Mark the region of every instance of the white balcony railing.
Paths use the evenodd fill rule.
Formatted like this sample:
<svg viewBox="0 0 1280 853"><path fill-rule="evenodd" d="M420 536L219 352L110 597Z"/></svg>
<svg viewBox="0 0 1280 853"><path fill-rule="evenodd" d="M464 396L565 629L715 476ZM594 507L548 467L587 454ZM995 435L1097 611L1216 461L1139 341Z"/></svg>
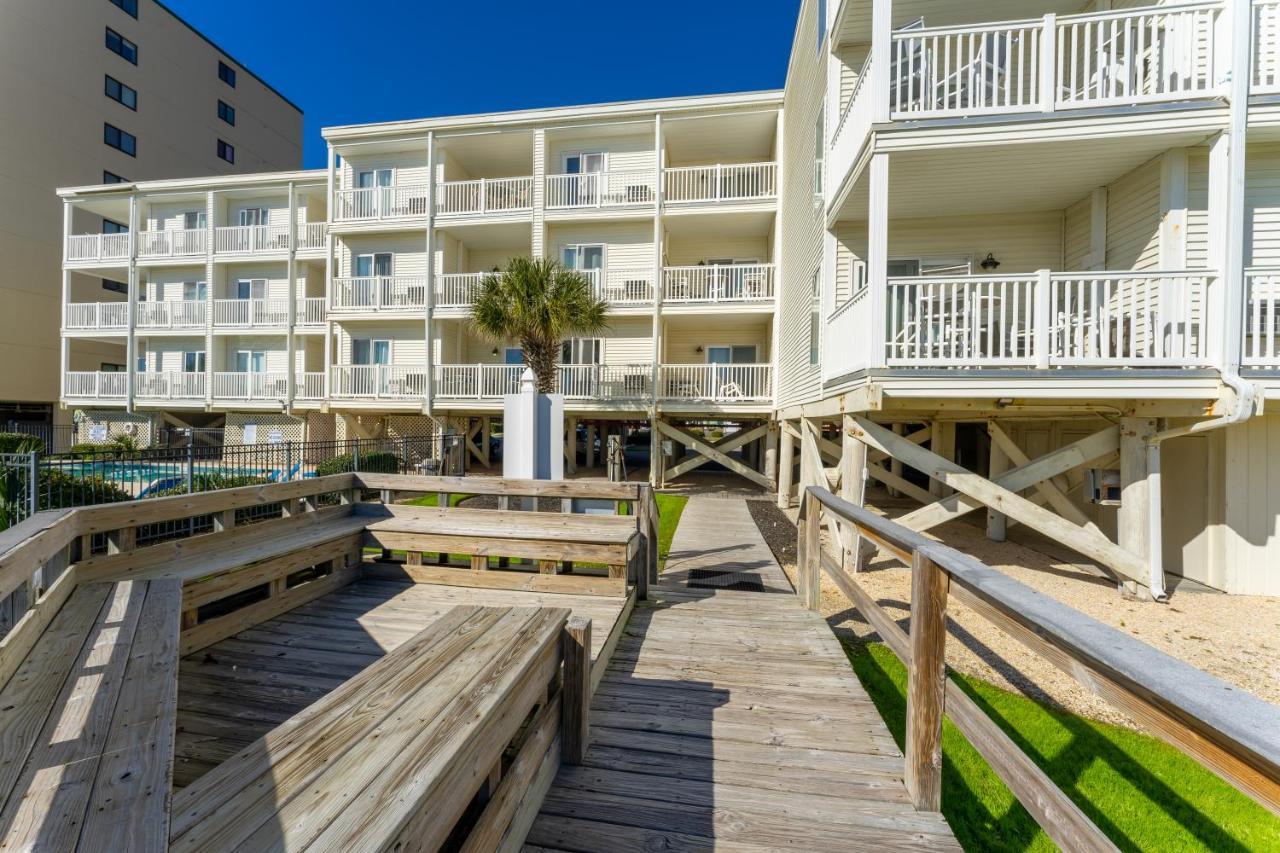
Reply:
<svg viewBox="0 0 1280 853"><path fill-rule="evenodd" d="M533 177L514 177L510 178L488 178L463 181L441 182L436 185L436 212L440 215L451 215L508 213L526 211L532 209Z"/></svg>
<svg viewBox="0 0 1280 853"><path fill-rule="evenodd" d="M295 398L303 400L321 400L324 396L324 380L325 374L321 372L305 372L297 375L295 389Z"/></svg>
<svg viewBox="0 0 1280 853"><path fill-rule="evenodd" d="M772 400L772 367L768 364L665 364L660 367L659 392L662 399L721 403L750 402L764 402Z"/></svg>
<svg viewBox="0 0 1280 853"><path fill-rule="evenodd" d="M64 374L63 383L63 394L64 398L124 399L127 394L127 374L122 372L72 371Z"/></svg>
<svg viewBox="0 0 1280 853"><path fill-rule="evenodd" d="M1280 0L1255 0L1253 6L1254 18L1253 25L1254 41L1253 48L1254 52L1252 84L1253 91L1259 93L1280 91Z"/></svg>
<svg viewBox="0 0 1280 853"><path fill-rule="evenodd" d="M289 226L283 225L256 225L219 227L215 229L215 252L222 254L246 254L288 251L289 245Z"/></svg>
<svg viewBox="0 0 1280 853"><path fill-rule="evenodd" d="M323 325L326 318L325 297L306 297L297 300L295 320L296 325L307 326Z"/></svg>
<svg viewBox="0 0 1280 853"><path fill-rule="evenodd" d="M297 231L297 240L296 249L301 250L316 250L325 248L328 229L328 224L323 222L317 223L299 223Z"/></svg>
<svg viewBox="0 0 1280 853"><path fill-rule="evenodd" d="M208 238L207 229L197 228L195 229L182 229L147 231L138 231L138 254L140 258L155 258L203 255L207 254Z"/></svg>
<svg viewBox="0 0 1280 853"><path fill-rule="evenodd" d="M1246 271L1246 303L1243 336L1242 363L1251 367L1280 368L1280 274L1280 268L1254 268Z"/></svg>
<svg viewBox="0 0 1280 853"><path fill-rule="evenodd" d="M473 304L478 288L486 273L454 273L435 276L435 290L434 307L443 309L454 308L468 308Z"/></svg>
<svg viewBox="0 0 1280 853"><path fill-rule="evenodd" d="M664 303L754 303L771 302L774 297L774 268L771 264L712 265L668 267L664 269Z"/></svg>
<svg viewBox="0 0 1280 853"><path fill-rule="evenodd" d="M169 371L167 372L139 372L135 374L135 396L139 398L152 399L201 399L205 398L206 378L205 372L191 372Z"/></svg>
<svg viewBox="0 0 1280 853"><path fill-rule="evenodd" d="M286 372L214 372L213 377L213 399L262 400L285 400L288 393L288 377Z"/></svg>
<svg viewBox="0 0 1280 853"><path fill-rule="evenodd" d="M124 302L103 302L101 303L74 303L66 305L66 328L70 330L125 330L128 324L128 304Z"/></svg>
<svg viewBox="0 0 1280 853"><path fill-rule="evenodd" d="M90 262L127 260L130 252L129 234L125 233L72 235L66 238L65 256L68 262Z"/></svg>
<svg viewBox="0 0 1280 853"><path fill-rule="evenodd" d="M205 326L208 303L202 300L166 300L138 302L136 306L136 327L142 329L159 329L200 328Z"/></svg>
<svg viewBox="0 0 1280 853"><path fill-rule="evenodd" d="M334 279L331 294L333 311L343 311L412 310L426 308L426 276L375 276L371 277L346 277Z"/></svg>
<svg viewBox="0 0 1280 853"><path fill-rule="evenodd" d="M282 327L288 324L288 298L260 298L258 299L219 299L214 301L214 313L213 322L215 327Z"/></svg>
<svg viewBox="0 0 1280 853"><path fill-rule="evenodd" d="M653 205L656 199L654 170L633 170L552 175L546 176L546 207L552 209L599 207L619 207Z"/></svg>
<svg viewBox="0 0 1280 853"><path fill-rule="evenodd" d="M1063 366L1200 366L1208 363L1205 316L1207 290L1212 274L1201 272L1096 272L1051 274L1046 271L1031 275L994 277L980 276L889 279L887 286L887 365L960 367L1021 365L1045 368Z"/></svg>
<svg viewBox="0 0 1280 853"><path fill-rule="evenodd" d="M1214 94L1214 28L1223 5L1219 2L1196 2L988 24L899 30L892 35L889 76L891 116L897 118L1080 108L1111 104L1183 99Z"/></svg>
<svg viewBox="0 0 1280 853"><path fill-rule="evenodd" d="M334 221L378 220L423 217L427 215L427 200L428 188L426 184L337 190L335 194Z"/></svg>
<svg viewBox="0 0 1280 853"><path fill-rule="evenodd" d="M649 399L651 392L652 364L584 364L580 365L561 365L557 370L556 391L569 398L605 400L614 399ZM437 397L456 399L500 399L503 395L518 393L520 376L525 369L525 365L485 364L447 364L437 366L435 371L436 383L434 392Z"/></svg>
<svg viewBox="0 0 1280 853"><path fill-rule="evenodd" d="M331 394L335 397L378 398L398 399L421 398L427 391L427 375L425 365L336 365L331 368Z"/></svg>
<svg viewBox="0 0 1280 853"><path fill-rule="evenodd" d="M721 164L702 166L668 168L664 170L664 203L743 201L776 198L776 162L746 164Z"/></svg>

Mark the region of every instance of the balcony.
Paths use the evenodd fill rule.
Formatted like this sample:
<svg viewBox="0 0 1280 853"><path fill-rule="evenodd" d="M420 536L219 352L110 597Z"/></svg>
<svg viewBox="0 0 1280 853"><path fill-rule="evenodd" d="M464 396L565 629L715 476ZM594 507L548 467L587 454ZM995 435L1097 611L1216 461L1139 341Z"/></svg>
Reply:
<svg viewBox="0 0 1280 853"><path fill-rule="evenodd" d="M313 372L308 371L298 374L295 383L295 400L318 401L324 398L324 381L325 375L323 371Z"/></svg>
<svg viewBox="0 0 1280 853"><path fill-rule="evenodd" d="M207 255L208 235L207 228L147 231L138 231L138 258L149 259L202 256Z"/></svg>
<svg viewBox="0 0 1280 853"><path fill-rule="evenodd" d="M664 272L664 303L685 305L704 304L771 304L774 299L774 264L716 265L665 267Z"/></svg>
<svg viewBox="0 0 1280 853"><path fill-rule="evenodd" d="M135 374L135 397L139 399L156 400L189 400L205 398L206 372L191 372L169 371L167 372L140 372Z"/></svg>
<svg viewBox="0 0 1280 853"><path fill-rule="evenodd" d="M863 288L828 318L826 361L835 374L876 362L876 348L884 346L882 363L892 367L1029 367L1043 369L1065 367L1197 367L1210 365L1207 341L1207 296L1213 272L1086 272L1052 273L1046 270L1030 275L987 277L889 278L885 293L886 341L876 343L869 288Z"/></svg>
<svg viewBox="0 0 1280 853"><path fill-rule="evenodd" d="M1273 370L1280 369L1280 317L1276 316L1280 308L1280 268L1254 268L1246 271L1246 309L1243 333L1242 364L1249 367Z"/></svg>
<svg viewBox="0 0 1280 853"><path fill-rule="evenodd" d="M216 299L213 304L214 310L213 323L215 327L240 327L244 328L265 327L285 327L288 323L288 299L282 298L239 299Z"/></svg>
<svg viewBox="0 0 1280 853"><path fill-rule="evenodd" d="M772 400L772 366L765 364L741 365L717 364L666 364L658 369L659 400L713 403L764 403ZM573 400L614 400L641 403L651 400L653 392L653 364L631 364L562 365L558 368L556 391ZM520 377L525 365L483 364L437 366L435 396L448 399L496 400L507 394L518 393Z"/></svg>
<svg viewBox="0 0 1280 853"><path fill-rule="evenodd" d="M64 372L62 397L69 399L95 399L123 401L127 394L127 374L122 372L80 371Z"/></svg>
<svg viewBox="0 0 1280 853"><path fill-rule="evenodd" d="M457 273L436 275L435 282L434 307L438 309L469 309L473 303L480 284L487 273L478 272L474 273Z"/></svg>
<svg viewBox="0 0 1280 853"><path fill-rule="evenodd" d="M246 255L279 253L286 252L289 247L289 230L287 225L218 226L214 232L214 249L216 254L239 254ZM326 245L327 223L300 223L296 231L296 249L300 251L324 249Z"/></svg>
<svg viewBox="0 0 1280 853"><path fill-rule="evenodd" d="M73 235L66 237L65 258L68 263L93 263L109 261L126 261L130 254L130 235L126 233Z"/></svg>
<svg viewBox="0 0 1280 853"><path fill-rule="evenodd" d="M334 221L347 222L401 220L426 217L428 211L427 206L428 185L423 184L338 190L335 195Z"/></svg>
<svg viewBox="0 0 1280 853"><path fill-rule="evenodd" d="M427 375L425 365L336 365L331 368L331 396L336 398L397 399L421 399L427 392Z"/></svg>
<svg viewBox="0 0 1280 853"><path fill-rule="evenodd" d="M526 212L532 209L533 177L515 177L511 178L488 178L463 181L444 182L436 184L436 214L442 216L477 216Z"/></svg>
<svg viewBox="0 0 1280 853"><path fill-rule="evenodd" d="M426 276L375 276L371 277L346 277L333 279L331 310L335 312L362 312L423 310L426 306Z"/></svg>
<svg viewBox="0 0 1280 853"><path fill-rule="evenodd" d="M306 297L298 300L295 315L295 324L299 326L323 326L326 316L325 297Z"/></svg>
<svg viewBox="0 0 1280 853"><path fill-rule="evenodd" d="M652 305L654 295L654 277L652 268L620 268L611 267L604 269L579 270L590 282L597 295L616 307ZM457 273L436 275L434 308L439 310L454 309L469 309L473 303L479 287L487 273Z"/></svg>
<svg viewBox="0 0 1280 853"><path fill-rule="evenodd" d="M1253 28L1254 38L1254 63L1252 81L1252 89L1254 93L1267 93L1280 91L1280 0L1254 0L1253 10L1254 14Z"/></svg>
<svg viewBox="0 0 1280 853"><path fill-rule="evenodd" d="M545 204L548 209L617 208L653 206L656 200L655 170L629 170L550 175L546 176L546 193Z"/></svg>
<svg viewBox="0 0 1280 853"><path fill-rule="evenodd" d="M273 401L284 401L288 393L288 375L284 372L214 372L212 398L220 400Z"/></svg>
<svg viewBox="0 0 1280 853"><path fill-rule="evenodd" d="M208 302L201 300L168 300L164 301L149 301L137 302L135 328L150 330L194 329L205 327Z"/></svg>
<svg viewBox="0 0 1280 853"><path fill-rule="evenodd" d="M744 164L721 164L702 166L668 168L664 170L664 204L670 204L739 202L772 199L777 195L777 168L775 162Z"/></svg>
<svg viewBox="0 0 1280 853"><path fill-rule="evenodd" d="M128 302L102 302L100 303L75 303L66 305L65 326L66 330L93 331L97 330L122 332L128 329Z"/></svg>

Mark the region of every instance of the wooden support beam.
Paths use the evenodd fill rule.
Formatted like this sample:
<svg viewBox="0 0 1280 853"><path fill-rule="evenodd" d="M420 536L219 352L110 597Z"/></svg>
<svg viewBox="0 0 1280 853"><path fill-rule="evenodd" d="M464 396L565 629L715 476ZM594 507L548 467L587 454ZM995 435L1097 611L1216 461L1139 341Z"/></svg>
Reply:
<svg viewBox="0 0 1280 853"><path fill-rule="evenodd" d="M481 433L482 427L482 423L478 421L474 423L468 422L465 431L465 436L464 440L467 451L479 463L487 466L485 454L473 440Z"/></svg>
<svg viewBox="0 0 1280 853"><path fill-rule="evenodd" d="M942 723L944 711L945 681L946 608L950 576L917 550L912 557L910 641L911 652L908 668L908 697L906 726L904 782L915 809L925 811L939 811L942 785Z"/></svg>
<svg viewBox="0 0 1280 853"><path fill-rule="evenodd" d="M900 476L878 465L869 465L868 470L869 476L891 487L900 493L908 496L923 504L930 504L934 502L935 498L931 493Z"/></svg>
<svg viewBox="0 0 1280 853"><path fill-rule="evenodd" d="M779 464L777 480L777 506L783 509L790 508L792 496L795 460L794 448L795 436L788 423L783 422L780 437Z"/></svg>
<svg viewBox="0 0 1280 853"><path fill-rule="evenodd" d="M996 432L1003 433L992 420L988 425L988 432L991 437L988 464L988 476L994 482L1010 468L1010 458L999 441L995 437ZM993 541L1002 542L1006 540L1007 530L1007 517L997 510L988 508L986 528L988 538ZM1029 460L1024 460L1021 464L1025 464Z"/></svg>
<svg viewBox="0 0 1280 853"><path fill-rule="evenodd" d="M486 468L490 468L492 463L491 454L491 448L492 422L490 416L486 415L481 418L481 450L483 457L483 463Z"/></svg>
<svg viewBox="0 0 1280 853"><path fill-rule="evenodd" d="M1124 547L1139 557L1144 564L1150 559L1151 550L1149 514L1151 510L1150 473L1146 451L1148 440L1155 431L1155 420L1147 418L1122 418L1119 443L1120 457L1121 501L1117 514L1117 541ZM1137 587L1133 579L1123 583L1125 594L1136 595ZM1148 577L1145 572L1138 577Z"/></svg>
<svg viewBox="0 0 1280 853"><path fill-rule="evenodd" d="M854 426L852 415L846 413L843 418L840 495L854 505L863 507L865 496L865 481L867 469L867 446L853 435L850 428ZM868 543L864 543L851 524L835 525L841 536L843 563L846 570L855 573L865 566L875 548Z"/></svg>
<svg viewBox="0 0 1280 853"><path fill-rule="evenodd" d="M831 487L826 477L820 450L818 446L820 435L818 426L812 419L804 418L801 423L802 488L812 485L827 488Z"/></svg>
<svg viewBox="0 0 1280 853"><path fill-rule="evenodd" d="M747 431L741 431L724 437L710 445L723 453L727 453L763 436L767 431L767 427L762 425ZM671 480L713 460L705 456L688 459L666 470L663 475L664 480Z"/></svg>
<svg viewBox="0 0 1280 853"><path fill-rule="evenodd" d="M564 469L566 474L575 474L577 470L577 419L573 417L566 417L564 428L564 443L565 465Z"/></svg>
<svg viewBox="0 0 1280 853"><path fill-rule="evenodd" d="M901 458L906 463L961 493L938 503L952 505L952 512L968 498L971 505L965 511L985 505L991 506L1127 578L1144 583L1147 569L1145 561L1095 531L1080 527L1029 501L1003 485L992 482L909 442L865 418L855 416L857 428L864 441ZM1040 474L1035 482L1062 471L1056 471L1050 474ZM933 507L925 507L912 515L921 513ZM1093 459L1110 450L1094 453Z"/></svg>
<svg viewBox="0 0 1280 853"><path fill-rule="evenodd" d="M1057 484L1052 477L1037 482L1034 487L1058 514L1080 526L1099 530L1092 521L1066 494ZM1028 465L1031 461L1027 455L999 425L993 421L988 421L988 432L992 439L993 458L997 449L1016 466Z"/></svg>
<svg viewBox="0 0 1280 853"><path fill-rule="evenodd" d="M939 457L949 462L954 462L955 454L955 423L951 421L935 420L931 424L930 450ZM944 482L935 478L929 482L929 491L936 496L943 497L952 493L952 489L946 486Z"/></svg>
<svg viewBox="0 0 1280 853"><path fill-rule="evenodd" d="M561 646L563 662L561 736L562 760L566 765L581 765L589 743L589 713L591 697L591 620L583 616L575 615L569 618L562 634Z"/></svg>
<svg viewBox="0 0 1280 853"><path fill-rule="evenodd" d="M662 433L683 444L699 452L765 489L771 489L773 484L763 475L689 433L659 419L657 426Z"/></svg>

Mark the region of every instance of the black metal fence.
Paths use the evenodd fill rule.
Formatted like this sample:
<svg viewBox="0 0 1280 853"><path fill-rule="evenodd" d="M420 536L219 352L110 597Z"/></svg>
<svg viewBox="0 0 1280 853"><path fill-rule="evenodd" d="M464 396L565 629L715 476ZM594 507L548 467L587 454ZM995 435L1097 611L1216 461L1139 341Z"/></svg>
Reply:
<svg viewBox="0 0 1280 853"><path fill-rule="evenodd" d="M0 528L7 527L40 510L84 506L292 480L353 471L392 473L417 473L464 476L466 459L464 437L456 432L433 436L411 436L314 442L283 442L263 444L214 446L193 441L185 446L85 453L0 453Z"/></svg>

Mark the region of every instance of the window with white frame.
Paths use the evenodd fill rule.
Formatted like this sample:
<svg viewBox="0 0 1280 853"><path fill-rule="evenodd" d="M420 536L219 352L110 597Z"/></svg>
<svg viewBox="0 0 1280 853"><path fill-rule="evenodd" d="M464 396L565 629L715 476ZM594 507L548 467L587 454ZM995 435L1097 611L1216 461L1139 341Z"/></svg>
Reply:
<svg viewBox="0 0 1280 853"><path fill-rule="evenodd" d="M602 352L603 348L601 338L570 338L562 342L561 363L567 365L576 365L597 364L601 363Z"/></svg>
<svg viewBox="0 0 1280 853"><path fill-rule="evenodd" d="M207 225L207 215L205 211L188 211L183 214L184 229L189 230L205 229Z"/></svg>
<svg viewBox="0 0 1280 853"><path fill-rule="evenodd" d="M388 339L352 338L352 364L359 365L387 365L391 364L392 342Z"/></svg>
<svg viewBox="0 0 1280 853"><path fill-rule="evenodd" d="M189 351L183 353L183 372L190 373L201 373L205 371L206 357L205 351Z"/></svg>
<svg viewBox="0 0 1280 853"><path fill-rule="evenodd" d="M267 357L265 352L260 350L238 350L235 354L236 373L262 373L266 371L266 365Z"/></svg>
<svg viewBox="0 0 1280 853"><path fill-rule="evenodd" d="M268 212L266 208L244 208L239 211L238 216L238 224L241 226L256 226L268 224Z"/></svg>
<svg viewBox="0 0 1280 853"><path fill-rule="evenodd" d="M811 281L811 291L809 333L809 364L814 367L819 363L820 355L820 311L822 271L820 265L813 273Z"/></svg>
<svg viewBox="0 0 1280 853"><path fill-rule="evenodd" d="M205 281L187 281L182 283L183 297L184 301L205 301L207 296L207 286Z"/></svg>
<svg viewBox="0 0 1280 853"><path fill-rule="evenodd" d="M236 283L236 293L235 298L240 299L265 299L267 295L267 279L239 279Z"/></svg>

